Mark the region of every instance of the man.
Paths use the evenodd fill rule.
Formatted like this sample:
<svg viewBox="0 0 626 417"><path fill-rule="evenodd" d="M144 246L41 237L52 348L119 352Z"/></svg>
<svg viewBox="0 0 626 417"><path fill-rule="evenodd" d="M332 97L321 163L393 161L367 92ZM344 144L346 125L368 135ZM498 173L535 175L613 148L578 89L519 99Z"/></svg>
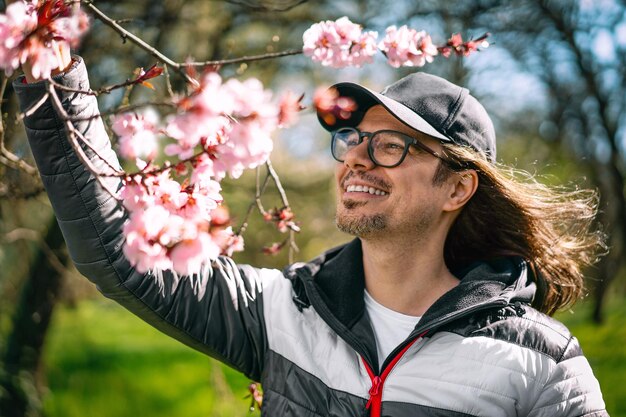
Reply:
<svg viewBox="0 0 626 417"><path fill-rule="evenodd" d="M393 84L380 95L350 82L336 85L339 92L353 98L359 106L349 119L330 126L320 114L323 126L332 131L332 154L338 161L336 172L338 199L336 220L339 228L358 237L353 242L330 251L309 263L292 265L283 272L236 265L228 257L214 261L205 293L197 297L189 280L164 279L163 290L150 275L136 272L122 254L124 210L100 188L69 147L62 124L49 101L25 120L31 146L74 263L102 292L165 333L228 364L264 384L263 416L456 416L606 416L599 386L574 337L559 323L531 307L550 313L572 301L581 291L580 267L591 261L600 237L588 231L595 208L578 194L562 195L532 182L521 182L504 175L495 164L495 134L485 110L467 91L440 78L416 73ZM86 117L97 113L95 98L67 91L58 91L68 114L84 117L75 126L108 160L115 160L100 119ZM73 89L88 89L85 66L79 58L55 81ZM45 91L43 83L24 83L18 79L14 85L24 111L40 100ZM576 223L585 229L577 236L567 226ZM104 163L88 151L96 168L104 168Z"/></svg>

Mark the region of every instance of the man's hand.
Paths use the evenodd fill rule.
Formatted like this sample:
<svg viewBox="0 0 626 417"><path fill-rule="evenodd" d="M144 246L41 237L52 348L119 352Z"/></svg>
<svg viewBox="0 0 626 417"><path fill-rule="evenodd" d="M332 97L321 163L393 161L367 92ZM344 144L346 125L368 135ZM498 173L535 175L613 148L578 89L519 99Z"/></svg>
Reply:
<svg viewBox="0 0 626 417"><path fill-rule="evenodd" d="M58 63L58 67L52 71L51 75L53 76L67 70L71 65L72 61L69 44L65 41L52 41L52 47ZM32 73L32 64L29 59L21 66L28 83L33 83L41 80L41 79L35 78Z"/></svg>

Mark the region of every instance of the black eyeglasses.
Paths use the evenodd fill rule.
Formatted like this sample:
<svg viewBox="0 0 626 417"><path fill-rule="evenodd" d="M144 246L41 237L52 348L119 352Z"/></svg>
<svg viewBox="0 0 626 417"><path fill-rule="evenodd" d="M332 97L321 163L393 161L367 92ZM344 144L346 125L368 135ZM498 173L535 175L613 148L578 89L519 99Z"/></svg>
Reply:
<svg viewBox="0 0 626 417"><path fill-rule="evenodd" d="M390 168L400 165L406 157L410 144L434 156L447 164L449 161L416 139L403 133L392 130L381 130L373 132L361 132L359 129L351 127L344 127L332 132L331 151L334 158L340 162L344 162L346 154L353 148L359 145L366 137L368 140L368 154L370 159L378 166Z"/></svg>

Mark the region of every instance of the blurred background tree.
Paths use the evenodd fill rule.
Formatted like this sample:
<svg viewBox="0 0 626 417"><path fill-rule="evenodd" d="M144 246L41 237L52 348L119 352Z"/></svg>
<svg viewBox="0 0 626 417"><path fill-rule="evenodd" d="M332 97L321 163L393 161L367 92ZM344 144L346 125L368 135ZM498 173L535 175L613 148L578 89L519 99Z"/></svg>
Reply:
<svg viewBox="0 0 626 417"><path fill-rule="evenodd" d="M584 309L584 315L605 327L596 327L580 319L580 311L569 321L583 332L594 332L596 343L614 346L626 341L625 331L612 329L615 310L605 309L609 293L622 300L625 292L623 267L626 235L626 202L624 197L626 120L626 3L622 0L453 0L449 1L355 0L341 2L294 0L239 0L206 2L198 0L97 1L97 6L112 18L123 20L125 27L177 61L222 59L302 47L301 34L313 23L345 16L373 30L404 24L429 32L436 43L442 43L453 33L477 36L491 31L493 47L465 59L438 60L421 70L438 74L470 88L493 116L499 139L499 160L535 172L547 182L595 188L601 192L601 225L607 233L611 251L588 276L593 305ZM2 92L3 142L0 155L0 416L69 416L86 414L82 405L102 408L102 415L147 415L146 402L154 402L150 415L243 415L245 380L212 362L199 367L199 357L157 335L101 301L82 302L94 296L94 288L74 272L36 173L22 161L32 165L22 126L14 123L18 105L9 82ZM327 150L327 137L309 110L296 127L280 132L272 158L303 230L296 240L301 250L296 260L304 261L350 238L334 230L333 162ZM414 70L389 68L379 56L375 64L359 69L331 70L300 56L226 66L220 70L224 77L258 77L275 91L291 90L305 95L308 104L315 88L341 80L355 81L377 89ZM89 67L92 86L108 85L128 79L135 68L153 65L155 59L95 20L79 51ZM625 415L624 391L613 391L611 382L623 367L624 354L596 350L595 345L586 345L582 333L581 341L605 392L609 413ZM245 238L247 250L234 258L240 263L282 268L288 262L285 252L269 258L260 248L283 238L273 227L254 216ZM242 218L254 194L255 176L252 171L239 180L223 182L224 195L236 220ZM136 386L154 383L177 384L170 373L175 371L180 390L153 392L149 400L134 398ZM156 91L140 88L126 91L131 101L158 100L166 94L165 84L156 79ZM102 111L118 106L126 94L120 90L99 98ZM113 395L99 401L91 396L118 384L122 387L118 395L132 397L121 401ZM280 204L275 191L262 198L267 208ZM127 373L128 380L141 379L135 386L115 381ZM182 80L172 73L174 88L183 89ZM191 393L194 384L207 389L198 394ZM94 373L81 374L80 367L90 367ZM141 339L125 339L135 332ZM141 366L142 372L125 369ZM201 379L185 380L189 374Z"/></svg>

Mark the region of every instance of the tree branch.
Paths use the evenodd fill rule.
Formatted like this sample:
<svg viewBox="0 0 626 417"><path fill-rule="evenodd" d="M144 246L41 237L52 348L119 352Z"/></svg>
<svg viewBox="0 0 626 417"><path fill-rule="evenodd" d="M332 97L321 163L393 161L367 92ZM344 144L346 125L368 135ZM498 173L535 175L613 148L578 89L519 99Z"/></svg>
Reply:
<svg viewBox="0 0 626 417"><path fill-rule="evenodd" d="M245 56L236 58L228 59L216 60L212 60L200 62L190 62L184 64L187 66L216 66L223 65L234 64L253 61L257 61L277 58L302 54L303 52L301 49L297 50L289 50L277 52L255 55Z"/></svg>
<svg viewBox="0 0 626 417"><path fill-rule="evenodd" d="M93 12L96 17L106 25L110 27L120 34L123 40L129 40L155 57L162 62L175 70L189 83L193 85L197 85L197 81L190 76L184 71L184 67L179 63L175 62L140 38L128 31L93 5L93 3L89 0L83 0L87 7Z"/></svg>
<svg viewBox="0 0 626 417"><path fill-rule="evenodd" d="M5 147L5 138L4 119L0 111L0 163L1 163L15 169L19 169L30 175L34 175L37 173L37 169L24 161L24 160L11 152ZM8 83L8 78L3 76L0 86L0 99L3 97ZM39 107L43 103L39 102L33 107Z"/></svg>
<svg viewBox="0 0 626 417"><path fill-rule="evenodd" d="M54 85L47 79L47 88L52 100L53 106L63 121L66 132L71 145L76 153L77 156L89 171L93 174L104 190L108 193L117 201L122 201L114 190L111 190L102 177L102 175L89 159L80 145L77 140L78 132L69 120L69 117L67 113L64 109L60 100L56 93ZM109 166L111 166L105 159L96 152L96 155L105 162ZM93 149L85 140L86 145Z"/></svg>
<svg viewBox="0 0 626 417"><path fill-rule="evenodd" d="M2 239L5 242L12 243L18 240L29 240L38 243L42 251L55 271L61 276L64 276L68 271L63 262L59 259L55 253L48 245L42 237L40 233L34 230L25 228L16 228L9 232L5 233Z"/></svg>

